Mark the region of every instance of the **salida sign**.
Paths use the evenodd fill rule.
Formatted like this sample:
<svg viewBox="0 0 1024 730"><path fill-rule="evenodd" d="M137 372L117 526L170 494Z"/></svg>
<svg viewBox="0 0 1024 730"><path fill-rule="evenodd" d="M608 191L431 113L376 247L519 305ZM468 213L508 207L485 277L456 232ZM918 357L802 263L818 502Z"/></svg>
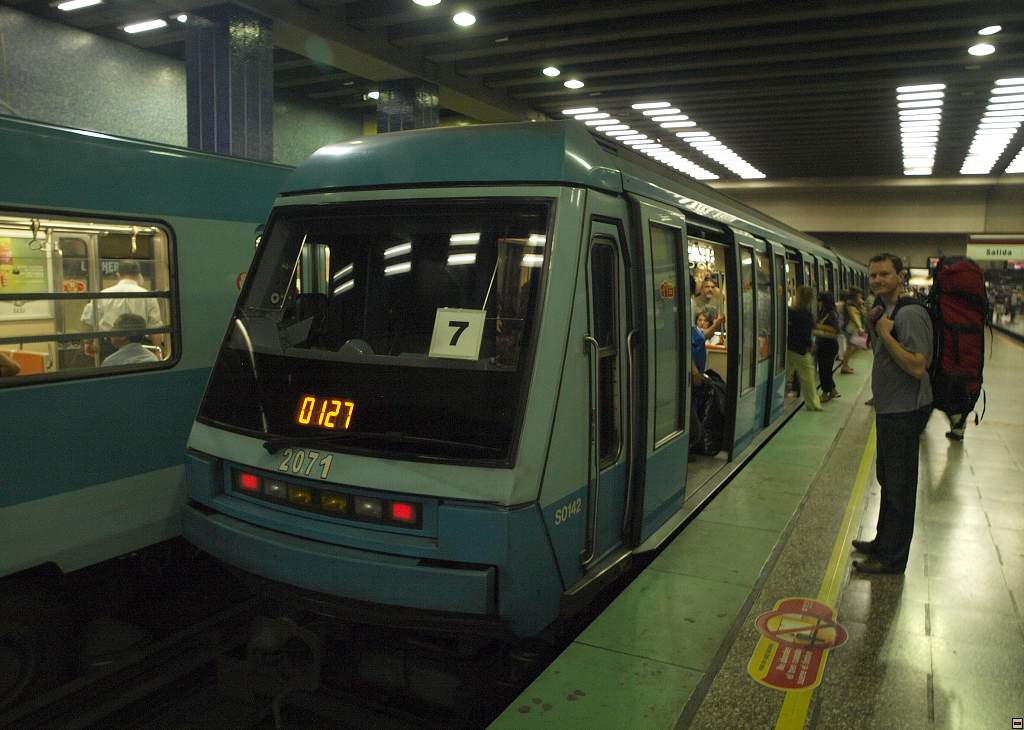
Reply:
<svg viewBox="0 0 1024 730"><path fill-rule="evenodd" d="M771 688L788 691L813 689L820 684L828 652L847 641L846 629L835 621L835 612L831 606L811 598L793 597L777 601L773 610L760 614L754 622L761 636L748 665L748 671L754 680Z"/></svg>

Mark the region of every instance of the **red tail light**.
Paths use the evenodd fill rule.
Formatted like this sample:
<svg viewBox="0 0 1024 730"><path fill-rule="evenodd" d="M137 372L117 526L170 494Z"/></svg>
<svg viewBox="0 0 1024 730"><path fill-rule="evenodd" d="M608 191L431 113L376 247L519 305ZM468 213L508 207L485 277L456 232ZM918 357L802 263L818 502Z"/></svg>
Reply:
<svg viewBox="0 0 1024 730"><path fill-rule="evenodd" d="M238 485L241 490L254 492L259 491L260 485L260 479L257 475L243 472L238 473Z"/></svg>
<svg viewBox="0 0 1024 730"><path fill-rule="evenodd" d="M412 504L403 502L390 502L390 518L392 521L413 524L417 522L416 510Z"/></svg>

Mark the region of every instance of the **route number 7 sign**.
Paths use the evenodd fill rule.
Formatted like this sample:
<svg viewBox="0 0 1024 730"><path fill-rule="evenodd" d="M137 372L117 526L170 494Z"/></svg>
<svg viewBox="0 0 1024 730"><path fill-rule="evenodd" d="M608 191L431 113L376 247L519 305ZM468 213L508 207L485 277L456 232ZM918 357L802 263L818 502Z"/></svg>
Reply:
<svg viewBox="0 0 1024 730"><path fill-rule="evenodd" d="M429 357L474 360L479 358L486 315L486 310L447 308L438 308L436 312L433 331L429 353Z"/></svg>

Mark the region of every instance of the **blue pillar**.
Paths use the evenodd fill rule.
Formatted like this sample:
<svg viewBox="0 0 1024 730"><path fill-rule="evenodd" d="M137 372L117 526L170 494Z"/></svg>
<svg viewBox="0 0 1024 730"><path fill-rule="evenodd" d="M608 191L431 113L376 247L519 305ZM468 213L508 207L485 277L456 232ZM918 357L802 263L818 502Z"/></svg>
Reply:
<svg viewBox="0 0 1024 730"><path fill-rule="evenodd" d="M191 13L185 32L188 136L189 147L198 150L265 161L273 160L273 52L271 20L230 5L220 5Z"/></svg>
<svg viewBox="0 0 1024 730"><path fill-rule="evenodd" d="M439 97L437 85L416 78L382 81L379 87L380 95L377 105L377 132L382 133L413 129L436 127L439 121Z"/></svg>

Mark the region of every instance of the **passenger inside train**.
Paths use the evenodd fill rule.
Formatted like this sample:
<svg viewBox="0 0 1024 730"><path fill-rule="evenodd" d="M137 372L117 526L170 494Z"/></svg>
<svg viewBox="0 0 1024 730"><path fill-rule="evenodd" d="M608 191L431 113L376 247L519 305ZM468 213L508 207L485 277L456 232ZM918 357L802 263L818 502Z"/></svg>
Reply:
<svg viewBox="0 0 1024 730"><path fill-rule="evenodd" d="M19 366L16 374L11 367L0 371L0 378L40 377L50 379L82 376L108 363L104 361L118 350L111 338L82 337L85 331L115 331L114 322L121 313L142 314L144 330L141 344L153 357L123 365L133 368L155 367L174 358L174 308L171 303L170 239L162 227L146 222L107 221L89 218L43 218L11 212L0 213L0 296L0 331L0 354Z"/></svg>

